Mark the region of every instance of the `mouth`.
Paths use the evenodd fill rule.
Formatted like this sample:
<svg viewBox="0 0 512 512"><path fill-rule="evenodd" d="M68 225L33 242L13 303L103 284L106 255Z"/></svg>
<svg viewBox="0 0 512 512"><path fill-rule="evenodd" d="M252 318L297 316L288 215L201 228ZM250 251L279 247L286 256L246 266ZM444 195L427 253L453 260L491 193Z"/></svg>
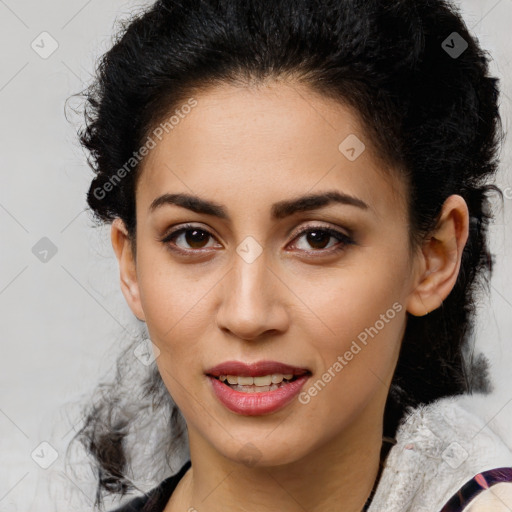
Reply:
<svg viewBox="0 0 512 512"><path fill-rule="evenodd" d="M228 361L209 369L205 372L207 376L212 377L227 385L236 391L247 392L261 392L277 390L300 377L307 374L311 376L311 372L306 368L299 367L274 361L261 361L249 364L237 361Z"/></svg>
<svg viewBox="0 0 512 512"><path fill-rule="evenodd" d="M270 374L252 377L253 376L222 375L218 376L208 375L229 386L232 390L249 393L258 393L276 390L296 380L300 375L286 374L286 375L276 373Z"/></svg>
<svg viewBox="0 0 512 512"><path fill-rule="evenodd" d="M228 409L239 414L252 415L268 414L284 407L299 393L302 387L313 373L308 369L271 361L263 361L251 364L247 364L235 361L230 361L211 368L204 373L210 379L214 393L217 397Z"/></svg>

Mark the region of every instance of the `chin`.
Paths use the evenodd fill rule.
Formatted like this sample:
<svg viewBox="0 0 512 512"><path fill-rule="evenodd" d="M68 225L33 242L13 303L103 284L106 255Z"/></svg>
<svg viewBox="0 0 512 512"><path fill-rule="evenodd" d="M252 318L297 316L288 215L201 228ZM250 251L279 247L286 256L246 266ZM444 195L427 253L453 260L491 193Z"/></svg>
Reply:
<svg viewBox="0 0 512 512"><path fill-rule="evenodd" d="M285 442L277 438L270 441L263 435L260 442L256 441L253 436L248 436L243 439L239 439L233 443L229 447L220 447L219 451L228 459L249 468L259 468L274 467L292 464L296 462L306 454L291 448L301 446L304 450L304 443L300 441L295 441L287 437Z"/></svg>

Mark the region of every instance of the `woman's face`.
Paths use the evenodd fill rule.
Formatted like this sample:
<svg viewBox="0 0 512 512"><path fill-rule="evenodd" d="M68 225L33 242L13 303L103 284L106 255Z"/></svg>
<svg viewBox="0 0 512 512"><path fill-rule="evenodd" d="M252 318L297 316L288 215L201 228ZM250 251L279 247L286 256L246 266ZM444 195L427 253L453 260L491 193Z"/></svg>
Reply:
<svg viewBox="0 0 512 512"><path fill-rule="evenodd" d="M402 182L385 174L372 153L370 142L352 112L334 101L316 95L302 86L276 84L256 89L219 86L195 97L197 104L165 131L148 155L136 190L137 252L129 302L135 314L145 321L152 341L160 351L156 361L164 383L186 419L191 443L200 443L226 458L270 466L296 461L344 436L362 436L381 429L384 406L405 327L407 303L414 286L415 266L409 255L405 194ZM298 381L280 384L278 390L258 391L253 387L237 391L208 374L212 368L230 360L250 365L264 360L296 367L295 375L306 372ZM255 382L264 385L273 373L275 382L282 380L278 366L261 366L257 372L234 367L217 373L246 377L251 373L261 377ZM166 194L192 197L180 205L160 198ZM329 195L333 201L300 198Z"/></svg>

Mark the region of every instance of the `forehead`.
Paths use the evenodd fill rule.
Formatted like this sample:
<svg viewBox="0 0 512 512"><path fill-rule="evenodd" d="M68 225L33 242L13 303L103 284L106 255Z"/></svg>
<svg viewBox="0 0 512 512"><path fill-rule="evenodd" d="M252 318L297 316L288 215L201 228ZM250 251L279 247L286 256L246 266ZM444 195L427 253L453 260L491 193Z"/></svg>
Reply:
<svg viewBox="0 0 512 512"><path fill-rule="evenodd" d="M246 200L251 197L253 204L274 203L286 197L296 197L316 190L337 189L345 193L360 197L382 216L388 208L397 211L397 203L405 207L403 183L391 173L384 172L380 160L375 158L371 142L364 132L356 113L349 107L313 92L302 85L277 83L268 86L252 87L216 86L191 97L197 104L186 115L173 118L179 121L166 128L143 162L137 189L137 205L146 211L156 196L164 193L183 192L210 198L219 197L247 208L252 204ZM347 152L351 145L357 152Z"/></svg>

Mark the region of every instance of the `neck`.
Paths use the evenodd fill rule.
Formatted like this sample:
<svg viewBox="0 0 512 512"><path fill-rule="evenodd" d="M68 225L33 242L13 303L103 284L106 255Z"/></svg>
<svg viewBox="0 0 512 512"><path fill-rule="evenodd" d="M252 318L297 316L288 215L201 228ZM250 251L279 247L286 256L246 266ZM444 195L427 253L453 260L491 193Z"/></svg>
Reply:
<svg viewBox="0 0 512 512"><path fill-rule="evenodd" d="M247 510L293 512L341 512L361 512L379 475L379 466L382 443L382 422L375 421L375 412L369 407L358 421L302 458L287 464L267 466L257 464L250 466L226 458L193 429L189 428L189 443L192 466L180 482L164 512L189 510L216 512Z"/></svg>

